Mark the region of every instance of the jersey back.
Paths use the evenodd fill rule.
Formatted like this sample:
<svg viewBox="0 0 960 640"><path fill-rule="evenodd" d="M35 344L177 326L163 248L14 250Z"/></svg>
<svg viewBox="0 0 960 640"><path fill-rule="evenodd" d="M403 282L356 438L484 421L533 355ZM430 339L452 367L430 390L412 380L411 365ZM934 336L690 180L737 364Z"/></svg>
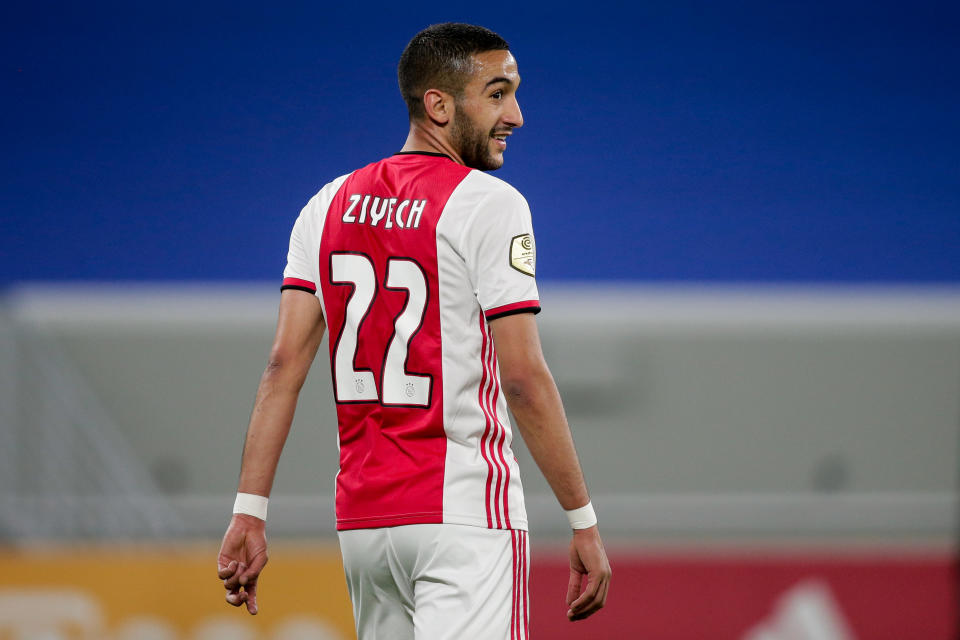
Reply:
<svg viewBox="0 0 960 640"><path fill-rule="evenodd" d="M398 154L344 176L325 186L302 211L292 233L284 286L312 291L320 300L328 329L331 370L338 417L340 462L336 501L338 530L444 522L499 528L525 529L527 525L518 468L511 448L512 432L500 387L497 363L488 321L506 313L539 311L532 230L526 201L506 183L436 154Z"/></svg>

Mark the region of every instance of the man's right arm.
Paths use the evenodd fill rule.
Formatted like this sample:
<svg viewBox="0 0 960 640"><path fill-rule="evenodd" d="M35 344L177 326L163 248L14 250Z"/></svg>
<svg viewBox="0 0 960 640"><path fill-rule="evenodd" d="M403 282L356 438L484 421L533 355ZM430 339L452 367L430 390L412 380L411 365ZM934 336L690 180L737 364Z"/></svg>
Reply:
<svg viewBox="0 0 960 640"><path fill-rule="evenodd" d="M556 385L543 357L536 322L533 313L520 313L495 319L490 322L502 379L503 391L525 443L563 508L568 511L588 505L590 500ZM568 618L574 620L584 619L604 606L612 572L596 526L574 530L570 550L571 569L567 592ZM587 584L582 586L584 576Z"/></svg>
<svg viewBox="0 0 960 640"><path fill-rule="evenodd" d="M244 445L238 492L269 497L280 456L292 422L299 393L318 349L326 327L319 301L314 294L292 289L282 291L276 334L267 365L261 378ZM256 586L258 576L266 562L265 521L249 515L235 513L226 532L218 558L218 575L227 590L227 602L235 606L246 604L249 614L257 613Z"/></svg>
<svg viewBox="0 0 960 640"><path fill-rule="evenodd" d="M278 461L292 422L299 393L315 357L326 328L320 304L315 295L295 289L286 289L281 294L277 330L266 368L261 378L245 441L238 491L265 496L269 496Z"/></svg>

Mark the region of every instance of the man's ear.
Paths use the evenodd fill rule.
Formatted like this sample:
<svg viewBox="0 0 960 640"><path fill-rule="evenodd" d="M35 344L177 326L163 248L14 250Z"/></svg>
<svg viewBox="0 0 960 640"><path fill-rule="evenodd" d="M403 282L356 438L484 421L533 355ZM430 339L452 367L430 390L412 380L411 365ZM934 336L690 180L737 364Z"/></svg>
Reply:
<svg viewBox="0 0 960 640"><path fill-rule="evenodd" d="M436 89L428 89L423 96L425 112L429 119L439 126L443 126L450 122L454 113L454 99L452 95Z"/></svg>

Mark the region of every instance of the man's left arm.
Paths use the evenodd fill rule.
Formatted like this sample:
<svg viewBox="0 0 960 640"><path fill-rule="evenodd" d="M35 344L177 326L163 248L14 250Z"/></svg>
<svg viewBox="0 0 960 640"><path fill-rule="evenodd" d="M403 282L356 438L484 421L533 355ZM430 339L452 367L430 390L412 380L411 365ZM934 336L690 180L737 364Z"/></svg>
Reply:
<svg viewBox="0 0 960 640"><path fill-rule="evenodd" d="M502 389L525 444L563 508L569 512L589 504L590 500L557 387L543 357L536 321L532 313L520 313L495 319L490 322L502 378ZM567 589L568 618L573 621L584 619L597 611L605 605L612 573L596 523L586 528L573 528L570 548L570 572Z"/></svg>

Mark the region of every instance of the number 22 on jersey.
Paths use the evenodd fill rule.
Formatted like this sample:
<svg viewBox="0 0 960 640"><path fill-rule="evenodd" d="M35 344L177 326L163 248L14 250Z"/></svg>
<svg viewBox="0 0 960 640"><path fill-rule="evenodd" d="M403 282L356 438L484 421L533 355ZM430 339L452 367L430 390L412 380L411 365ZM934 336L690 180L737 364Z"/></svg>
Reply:
<svg viewBox="0 0 960 640"><path fill-rule="evenodd" d="M346 304L343 325L334 348L333 366L335 381L334 387L337 403L357 403L378 402L385 406L429 407L433 380L432 375L407 372L406 365L410 342L419 330L423 322L428 299L427 275L413 259L392 256L387 261L384 288L389 291L407 292L406 303L393 321L392 332L388 337L371 326L365 330L364 323L371 309L377 302L377 275L372 261L366 254L347 252L330 253L330 284L342 286L352 286L353 290ZM360 339L373 341L379 345L385 345L381 376L382 389L378 391L373 371L354 367Z"/></svg>

